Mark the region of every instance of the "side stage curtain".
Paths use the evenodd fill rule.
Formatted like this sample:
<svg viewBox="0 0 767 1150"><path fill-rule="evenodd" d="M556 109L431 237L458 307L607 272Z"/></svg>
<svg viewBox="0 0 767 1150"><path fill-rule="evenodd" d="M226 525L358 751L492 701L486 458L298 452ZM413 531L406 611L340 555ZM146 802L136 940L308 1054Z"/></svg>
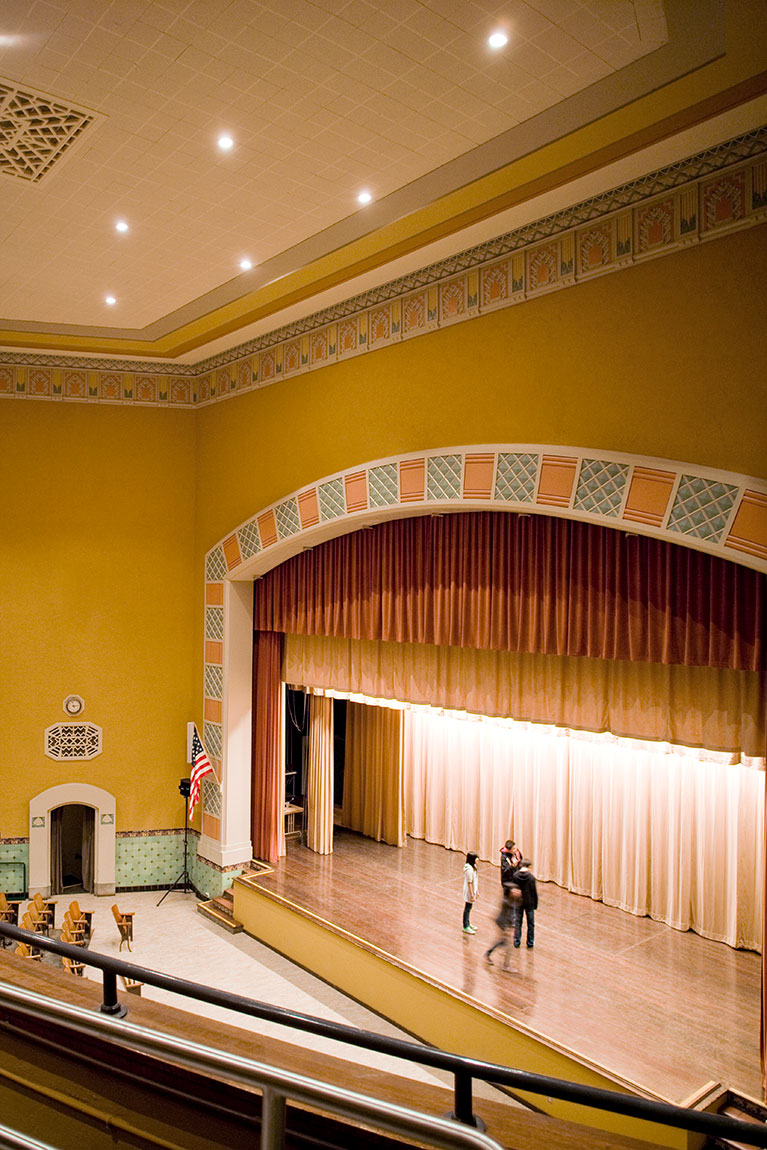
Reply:
<svg viewBox="0 0 767 1150"><path fill-rule="evenodd" d="M334 758L333 698L316 696L311 699L309 742L309 758L306 801L307 809L307 847L319 854L330 854L333 850Z"/></svg>
<svg viewBox="0 0 767 1150"><path fill-rule="evenodd" d="M726 761L707 761L699 754L604 736L583 737L515 724L509 727L405 711L403 745L407 833L497 862L499 846L510 836L519 843L538 877L604 902L737 947L760 950L764 890L764 771Z"/></svg>
<svg viewBox="0 0 767 1150"><path fill-rule="evenodd" d="M406 842L403 794L402 749L402 712L394 709L372 707L350 703L347 710L347 718L343 808L341 819L343 825L373 838L397 846L404 846Z"/></svg>
<svg viewBox="0 0 767 1150"><path fill-rule="evenodd" d="M766 740L764 675L736 670L530 654L298 635L286 635L283 662L284 680L314 689L330 690L568 727L664 741L754 756L763 755Z"/></svg>
<svg viewBox="0 0 767 1150"><path fill-rule="evenodd" d="M275 863L284 850L283 690L281 676L282 635L271 632L258 632L254 640L252 780L252 832L254 857Z"/></svg>
<svg viewBox="0 0 767 1150"><path fill-rule="evenodd" d="M256 583L254 627L283 632L497 650L765 671L766 576L745 567L681 546L600 526L536 515L524 518L510 513L481 512L396 520L328 541L281 564Z"/></svg>

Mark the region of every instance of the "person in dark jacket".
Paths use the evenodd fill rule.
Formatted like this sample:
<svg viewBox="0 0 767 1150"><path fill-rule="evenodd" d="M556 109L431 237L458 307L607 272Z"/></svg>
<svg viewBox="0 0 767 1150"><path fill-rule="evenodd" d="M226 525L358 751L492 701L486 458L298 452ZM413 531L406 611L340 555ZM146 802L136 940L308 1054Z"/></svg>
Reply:
<svg viewBox="0 0 767 1150"><path fill-rule="evenodd" d="M527 922L526 944L529 949L534 947L534 912L538 905L537 887L535 877L530 869L531 861L524 858L515 872L514 881L521 892L522 899L520 912L515 923L514 932L514 946L518 948L521 944L522 918L524 914Z"/></svg>
<svg viewBox="0 0 767 1150"><path fill-rule="evenodd" d="M515 929L521 913L521 892L517 886L510 885L504 888L504 895L500 910L496 920L500 933L496 941L484 954L488 964L493 965L492 954L497 948L503 948L505 953L503 970L510 970L509 959L510 954L508 934L511 929Z"/></svg>
<svg viewBox="0 0 767 1150"><path fill-rule="evenodd" d="M515 872L521 862L522 856L521 851L513 840L508 840L500 850L501 874L501 885L505 888L513 882Z"/></svg>

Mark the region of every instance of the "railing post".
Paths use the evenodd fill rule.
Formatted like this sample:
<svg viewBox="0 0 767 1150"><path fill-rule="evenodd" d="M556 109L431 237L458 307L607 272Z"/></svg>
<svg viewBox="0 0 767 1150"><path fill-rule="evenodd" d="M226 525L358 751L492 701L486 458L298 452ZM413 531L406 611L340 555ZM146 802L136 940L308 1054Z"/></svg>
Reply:
<svg viewBox="0 0 767 1150"><path fill-rule="evenodd" d="M454 1073L454 1086L455 1108L452 1118L465 1125L473 1127L483 1131L485 1126L481 1119L473 1115L472 1098L472 1075L468 1072L459 1070Z"/></svg>
<svg viewBox="0 0 767 1150"><path fill-rule="evenodd" d="M104 969L103 974L103 999L100 1009L101 1012L114 1017L124 1017L128 1014L127 1007L119 1003L117 996L117 975Z"/></svg>
<svg viewBox="0 0 767 1150"><path fill-rule="evenodd" d="M286 1104L285 1096L272 1088L265 1086L262 1092L262 1105L261 1128L260 1150L284 1150L285 1140L285 1126Z"/></svg>

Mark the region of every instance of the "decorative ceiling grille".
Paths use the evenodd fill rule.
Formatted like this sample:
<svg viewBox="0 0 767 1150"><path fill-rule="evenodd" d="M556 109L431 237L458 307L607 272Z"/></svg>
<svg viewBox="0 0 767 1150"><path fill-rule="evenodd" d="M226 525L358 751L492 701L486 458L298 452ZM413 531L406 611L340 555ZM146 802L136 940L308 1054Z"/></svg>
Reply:
<svg viewBox="0 0 767 1150"><path fill-rule="evenodd" d="M25 91L8 81L0 80L0 174L5 174L32 182L39 182L64 155L96 119L96 115L64 103L56 98Z"/></svg>

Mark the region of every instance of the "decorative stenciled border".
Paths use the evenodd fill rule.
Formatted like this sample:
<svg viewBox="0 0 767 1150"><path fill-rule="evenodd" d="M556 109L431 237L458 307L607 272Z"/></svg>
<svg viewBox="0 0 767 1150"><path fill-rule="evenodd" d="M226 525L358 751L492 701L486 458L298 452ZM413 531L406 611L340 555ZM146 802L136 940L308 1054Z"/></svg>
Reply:
<svg viewBox="0 0 767 1150"><path fill-rule="evenodd" d="M258 511L214 546L205 557L204 660L204 741L218 778L226 780L225 679L227 672L225 586L226 579L248 579L264 573L302 549L358 526L404 515L478 509L547 514L602 524L634 534L644 534L712 553L767 573L767 484L750 478L670 461L550 445L498 445L454 448L375 461L324 478ZM211 839L221 830L211 822Z"/></svg>
<svg viewBox="0 0 767 1150"><path fill-rule="evenodd" d="M0 397L179 407L205 405L413 337L603 275L767 220L767 131L764 127L390 282L192 366L7 353L0 362Z"/></svg>

